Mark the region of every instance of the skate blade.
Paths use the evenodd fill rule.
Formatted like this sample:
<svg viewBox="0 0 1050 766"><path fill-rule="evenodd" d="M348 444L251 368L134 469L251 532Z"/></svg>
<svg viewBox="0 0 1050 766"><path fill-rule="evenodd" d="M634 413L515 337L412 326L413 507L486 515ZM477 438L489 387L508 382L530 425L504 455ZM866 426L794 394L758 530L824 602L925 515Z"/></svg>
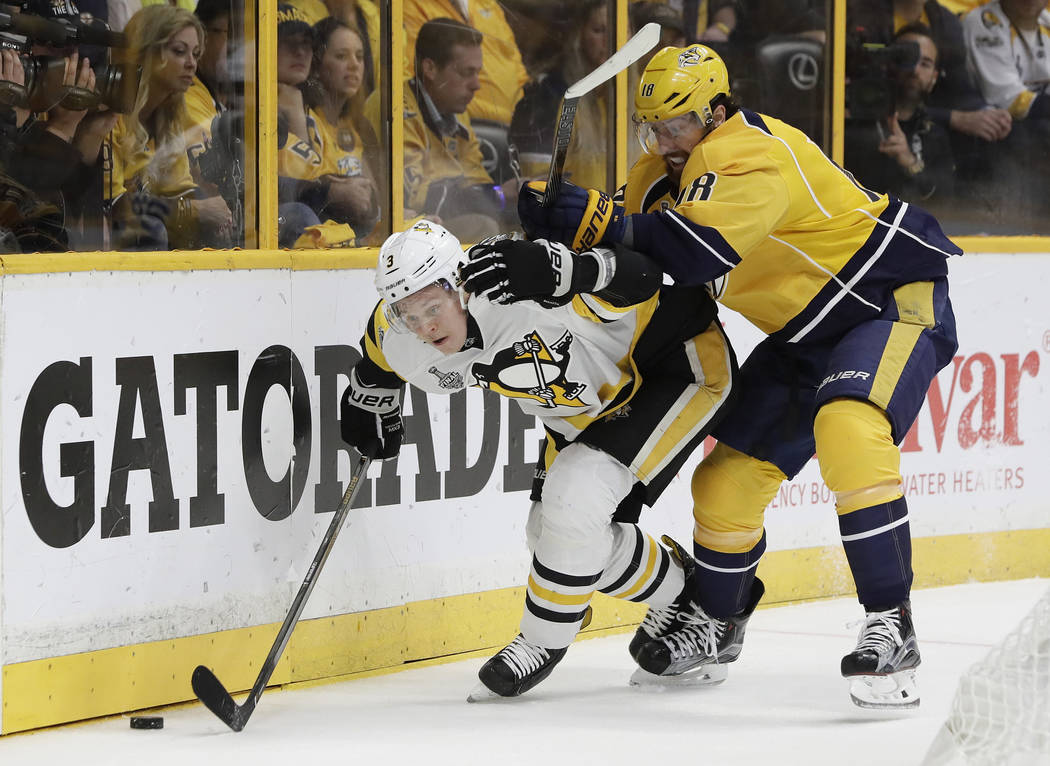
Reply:
<svg viewBox="0 0 1050 766"><path fill-rule="evenodd" d="M474 689L469 693L466 699L467 703L479 703L490 702L498 700L509 699L499 695L491 690L482 683L478 683Z"/></svg>
<svg viewBox="0 0 1050 766"><path fill-rule="evenodd" d="M915 683L915 670L905 670L893 674L880 676L871 675L850 677L850 699L856 706L867 709L897 710L918 708L920 704L920 697Z"/></svg>
<svg viewBox="0 0 1050 766"><path fill-rule="evenodd" d="M711 663L677 675L655 675L640 668L636 669L629 680L629 685L648 689L659 690L674 688L682 688L715 686L724 682L728 675L728 665Z"/></svg>

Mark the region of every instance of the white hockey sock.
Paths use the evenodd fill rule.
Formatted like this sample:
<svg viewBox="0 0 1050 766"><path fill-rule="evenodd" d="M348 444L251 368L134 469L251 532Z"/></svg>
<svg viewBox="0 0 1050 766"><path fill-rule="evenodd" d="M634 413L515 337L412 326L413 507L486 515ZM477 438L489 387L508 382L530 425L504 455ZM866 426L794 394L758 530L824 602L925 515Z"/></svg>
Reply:
<svg viewBox="0 0 1050 766"><path fill-rule="evenodd" d="M596 586L600 591L614 597L637 602L643 602L658 608L670 605L681 592L684 586L684 576L682 571L673 561L668 550L659 544L636 525L621 523L613 523L613 547L603 573Z"/></svg>

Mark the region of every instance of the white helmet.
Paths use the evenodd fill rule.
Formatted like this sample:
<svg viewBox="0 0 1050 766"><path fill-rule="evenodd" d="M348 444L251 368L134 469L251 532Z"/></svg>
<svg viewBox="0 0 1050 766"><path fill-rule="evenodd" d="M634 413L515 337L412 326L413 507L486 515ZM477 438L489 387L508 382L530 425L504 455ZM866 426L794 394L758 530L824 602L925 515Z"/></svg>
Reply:
<svg viewBox="0 0 1050 766"><path fill-rule="evenodd" d="M421 220L409 229L388 237L381 247L375 274L375 287L386 304L386 316L391 327L398 331L405 331L394 309L394 303L436 283L443 283L448 290L460 290L459 266L468 261L458 239L442 226L427 220ZM460 291L461 304L464 297Z"/></svg>

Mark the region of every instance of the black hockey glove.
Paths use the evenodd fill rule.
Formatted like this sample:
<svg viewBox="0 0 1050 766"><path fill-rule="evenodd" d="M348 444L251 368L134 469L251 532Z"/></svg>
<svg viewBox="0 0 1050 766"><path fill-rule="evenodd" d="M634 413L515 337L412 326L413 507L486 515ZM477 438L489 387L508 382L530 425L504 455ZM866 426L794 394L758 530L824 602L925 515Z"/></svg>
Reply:
<svg viewBox="0 0 1050 766"><path fill-rule="evenodd" d="M535 300L547 307L567 304L582 288L577 273L578 257L560 243L540 240L534 242L495 237L474 246L467 251L469 261L460 268L464 289L469 293L479 295L497 304L506 304L524 300Z"/></svg>
<svg viewBox="0 0 1050 766"><path fill-rule="evenodd" d="M365 457L384 460L397 457L403 438L403 424L400 408L400 390L365 386L360 380L355 369L351 371L350 382L343 394L340 403L340 426L343 440Z"/></svg>
<svg viewBox="0 0 1050 766"><path fill-rule="evenodd" d="M613 203L609 195L595 189L586 189L565 181L561 182L559 198L549 207L543 207L541 203L547 182L534 181L523 185L518 198L518 213L525 233L531 239L544 238L564 243L577 252L591 248L603 243L617 243L623 241L627 221L624 208Z"/></svg>

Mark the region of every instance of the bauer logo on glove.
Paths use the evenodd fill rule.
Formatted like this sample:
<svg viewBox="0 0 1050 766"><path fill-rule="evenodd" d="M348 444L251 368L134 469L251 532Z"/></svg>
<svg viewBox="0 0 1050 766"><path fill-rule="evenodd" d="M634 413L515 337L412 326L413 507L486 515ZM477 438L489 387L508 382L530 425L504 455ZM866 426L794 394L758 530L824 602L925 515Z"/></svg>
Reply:
<svg viewBox="0 0 1050 766"><path fill-rule="evenodd" d="M600 243L614 243L622 241L626 225L626 218L622 207L613 203L610 196L598 189L586 189L564 181L560 185L560 194L550 207L542 207L542 194L546 187L546 182L530 182L519 196L518 213L525 233L531 239L546 239L564 243L577 252L591 248Z"/></svg>

